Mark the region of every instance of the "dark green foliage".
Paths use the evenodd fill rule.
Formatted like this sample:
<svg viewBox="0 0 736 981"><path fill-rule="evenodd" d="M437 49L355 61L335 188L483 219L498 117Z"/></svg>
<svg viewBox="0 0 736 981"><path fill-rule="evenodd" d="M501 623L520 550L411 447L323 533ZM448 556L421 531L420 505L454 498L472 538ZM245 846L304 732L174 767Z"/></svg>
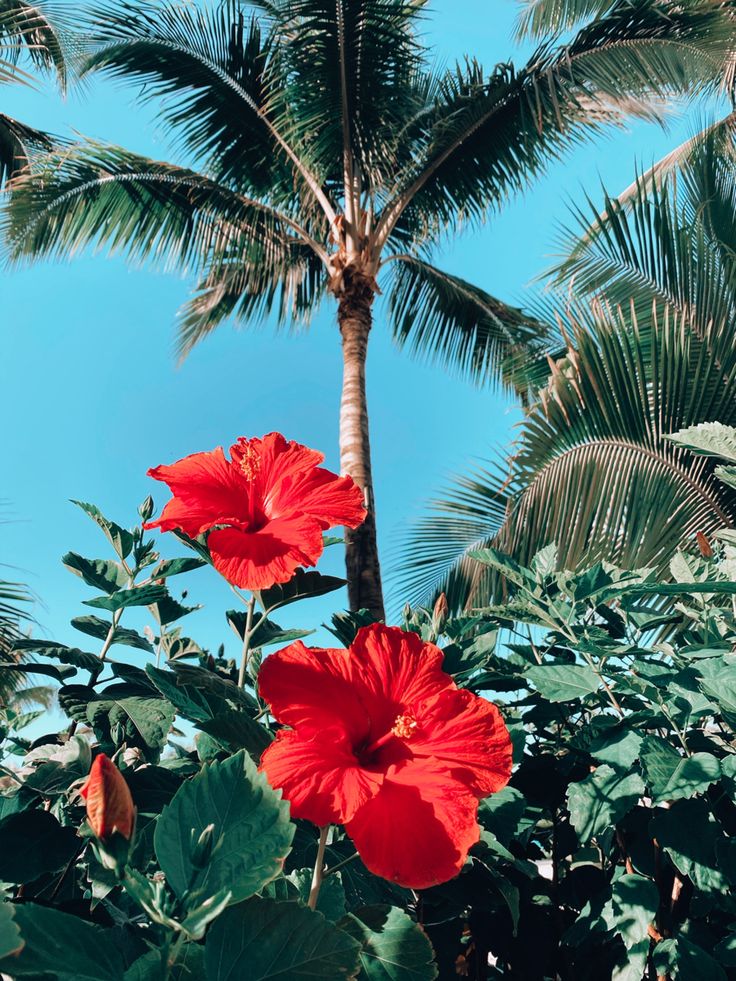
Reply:
<svg viewBox="0 0 736 981"><path fill-rule="evenodd" d="M509 786L479 804L480 838L458 878L417 894L370 875L340 826L329 833L325 856L328 871L314 912L307 906L319 833L309 822L289 820L289 806L257 770L257 760L276 732L254 687L260 658L255 657L243 688L236 685L237 665L221 650L214 656L163 622L150 598L151 570L194 571L201 560L166 566L138 527L128 530L104 520L112 550L127 551L124 582L111 559L64 561L91 589L109 589L108 619L82 625L99 642L97 653L30 638L24 646L42 662L74 673L59 690L59 704L73 724L30 742L23 738L27 721L7 707L0 714L4 766L15 776L0 787L0 877L12 890L0 903L0 971L13 976L80 981L232 981L239 977L313 981L424 981L461 976L496 977L567 981L651 981L652 977L725 981L736 968L736 753L734 546L714 540L711 558L676 552L670 563L673 582L663 583L651 570L623 571L603 562L576 572L556 571L555 550L547 548L522 565L494 549L478 550L476 560L505 576L507 601L451 618L443 610L405 609L403 627L444 648L444 666L460 685L496 698L512 734L515 767ZM92 841L78 791L98 748L116 758L138 810L135 841L119 851ZM736 432L711 428L679 436L700 452L727 451ZM324 580L300 572L292 583L261 596L274 604L307 595ZM339 642L349 644L370 615L337 613L331 623ZM307 631L283 631L261 611L253 636L282 645ZM143 637L120 623L130 607L149 608L154 628ZM222 626L235 628L238 657L246 621L231 610Z"/></svg>

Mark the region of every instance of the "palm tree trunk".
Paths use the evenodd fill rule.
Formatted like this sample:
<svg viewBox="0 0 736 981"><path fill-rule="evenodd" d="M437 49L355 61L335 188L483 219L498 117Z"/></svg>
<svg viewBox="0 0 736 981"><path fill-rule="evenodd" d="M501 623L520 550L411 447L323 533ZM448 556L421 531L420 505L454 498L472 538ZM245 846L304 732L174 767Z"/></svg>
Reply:
<svg viewBox="0 0 736 981"><path fill-rule="evenodd" d="M363 524L357 529L346 529L346 564L350 610L368 609L378 618L385 619L377 541L365 379L365 369L368 339L372 323L371 309L374 291L370 281L359 273L345 275L338 310L338 321L342 338L343 364L343 384L340 415L340 465L342 474L349 474L362 489L368 514Z"/></svg>

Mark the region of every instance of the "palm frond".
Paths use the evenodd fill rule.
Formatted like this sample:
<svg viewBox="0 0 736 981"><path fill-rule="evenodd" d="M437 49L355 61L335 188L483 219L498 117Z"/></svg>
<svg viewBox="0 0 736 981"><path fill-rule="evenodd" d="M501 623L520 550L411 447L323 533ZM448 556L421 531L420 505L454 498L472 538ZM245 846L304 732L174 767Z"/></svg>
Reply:
<svg viewBox="0 0 736 981"><path fill-rule="evenodd" d="M69 17L57 8L35 3L29 3L24 0L0 0L0 62L11 68L11 79L6 79L0 74L1 80L12 80L12 69L21 74L15 77L26 78L25 73L18 69L17 64L22 55L26 55L31 64L38 69L54 71L61 89L65 88L67 80L67 60L69 53L70 33L67 23Z"/></svg>
<svg viewBox="0 0 736 981"><path fill-rule="evenodd" d="M51 149L52 145L51 139L48 135L6 115L0 113L0 189L8 180L27 166L32 155Z"/></svg>
<svg viewBox="0 0 736 981"><path fill-rule="evenodd" d="M736 494L715 478L713 462L675 446L663 437L697 421L720 420L736 423L736 358L726 369L715 362L706 345L689 328L686 318L660 311L642 326L634 316L598 307L596 332L590 333L572 322L567 328L573 344L566 357L555 363L550 381L524 419L516 445L505 466L495 466L464 501L473 478L461 478L452 492L433 506L432 513L413 530L403 550L403 569L414 571L404 580L412 593L427 602L433 590L443 588L464 604L476 605L491 601L500 584L466 555L479 539L463 541L458 529L483 529L477 511L484 494L493 502L502 489L507 509L500 519L498 505L487 509L488 535L483 544L494 544L524 564L543 546L557 542L561 569L604 558L624 568L657 567L662 571L675 548L689 543L697 530L709 534L736 523Z"/></svg>
<svg viewBox="0 0 736 981"><path fill-rule="evenodd" d="M396 169L398 159L406 155L407 147L395 138L407 119L421 107L424 95L421 83L424 55L417 36L425 0L275 0L264 5L273 21L272 33L275 55L280 60L279 75L289 82L280 88L278 100L280 123L294 135L327 184L342 196L344 181L352 176L357 194L382 186Z"/></svg>
<svg viewBox="0 0 736 981"><path fill-rule="evenodd" d="M409 255L393 256L394 273L388 297L388 308L395 340L400 347L407 347L410 352L450 367L479 384L495 383L509 385L513 379L503 373L504 365L512 377L512 367L522 353L528 357L531 350L543 348L550 328L523 311L508 305L459 277L451 275L422 260Z"/></svg>
<svg viewBox="0 0 736 981"><path fill-rule="evenodd" d="M614 4L614 0L522 0L521 9L518 15L516 33L518 39L529 38L537 39L552 34L556 34L572 29L584 21L604 16Z"/></svg>
<svg viewBox="0 0 736 981"><path fill-rule="evenodd" d="M113 147L90 143L65 152L48 155L43 168L20 176L13 184L12 207L4 217L4 231L10 257L18 262L28 255L67 256L89 246L122 252L134 260L149 260L186 269L213 268L217 256L226 257L229 241L247 242L261 253L291 249L294 232L289 219L264 203L243 196L197 172L156 161Z"/></svg>
<svg viewBox="0 0 736 981"><path fill-rule="evenodd" d="M659 0L619 0L607 15L581 29L569 44L556 48L544 44L519 72L510 65L498 66L490 77L474 62L446 74L435 110L422 118L419 132L412 134L416 144L415 163L399 177L396 196L385 212L382 231L405 241L423 241L467 218L480 219L571 147L632 112L644 112L651 117L653 97L689 93L718 85L733 48L732 20L719 6L698 4L675 5Z"/></svg>
<svg viewBox="0 0 736 981"><path fill-rule="evenodd" d="M732 245L736 240L736 151L733 125L711 128L692 143L668 175L651 171L637 179L634 191L627 190L624 200L613 198L606 192L602 213L588 200L589 212L577 211L577 227L568 233L563 245L563 258L549 274L552 286L581 295L603 296L614 305L633 302L639 315L644 315L653 302L664 302L688 317L692 327L709 340L715 358L730 359L731 327L736 311L736 253Z"/></svg>

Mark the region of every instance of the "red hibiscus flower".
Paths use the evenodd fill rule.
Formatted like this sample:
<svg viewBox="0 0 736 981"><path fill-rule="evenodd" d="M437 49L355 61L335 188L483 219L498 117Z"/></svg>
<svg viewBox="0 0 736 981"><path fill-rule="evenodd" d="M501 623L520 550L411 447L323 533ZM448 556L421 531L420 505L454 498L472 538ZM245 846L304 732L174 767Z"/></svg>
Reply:
<svg viewBox="0 0 736 981"><path fill-rule="evenodd" d="M80 790L81 795L86 801L88 823L97 837L104 841L110 838L116 832L129 841L134 831L136 811L128 785L119 770L105 754L99 754L95 758L86 782Z"/></svg>
<svg viewBox="0 0 736 981"><path fill-rule="evenodd" d="M477 800L503 788L511 773L512 749L509 734L495 705L459 687L442 668L443 652L412 633L378 624L361 629L349 650L307 648L299 641L265 659L260 672L259 689L276 719L290 728L280 730L276 740L264 753L261 765L273 786L282 789L294 815L321 825L343 823L366 865L372 872L410 888L425 888L452 878L462 867L470 847L478 841Z"/></svg>
<svg viewBox="0 0 736 981"><path fill-rule="evenodd" d="M179 529L192 538L209 531L207 543L216 569L233 585L255 591L288 581L298 566L314 566L323 551L322 531L339 524L355 528L366 518L361 491L350 477L340 477L318 466L324 459L323 455L273 432L262 439L241 437L230 449L229 460L221 447L211 452L196 453L168 466L159 466L148 471L149 477L166 482L175 497L165 505L159 520L146 524L145 528Z"/></svg>

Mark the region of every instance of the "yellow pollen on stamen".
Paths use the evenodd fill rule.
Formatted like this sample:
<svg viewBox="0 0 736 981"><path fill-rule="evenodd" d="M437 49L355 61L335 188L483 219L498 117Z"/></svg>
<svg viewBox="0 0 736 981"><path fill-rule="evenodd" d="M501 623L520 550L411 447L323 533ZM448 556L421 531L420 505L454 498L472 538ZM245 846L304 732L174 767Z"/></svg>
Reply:
<svg viewBox="0 0 736 981"><path fill-rule="evenodd" d="M418 722L411 714L398 715L391 730L392 734L398 738L405 739L411 738L415 733L418 727Z"/></svg>
<svg viewBox="0 0 736 981"><path fill-rule="evenodd" d="M254 480L260 471L261 464L260 457L256 448L251 445L246 445L239 464L240 468L246 479L250 481Z"/></svg>

